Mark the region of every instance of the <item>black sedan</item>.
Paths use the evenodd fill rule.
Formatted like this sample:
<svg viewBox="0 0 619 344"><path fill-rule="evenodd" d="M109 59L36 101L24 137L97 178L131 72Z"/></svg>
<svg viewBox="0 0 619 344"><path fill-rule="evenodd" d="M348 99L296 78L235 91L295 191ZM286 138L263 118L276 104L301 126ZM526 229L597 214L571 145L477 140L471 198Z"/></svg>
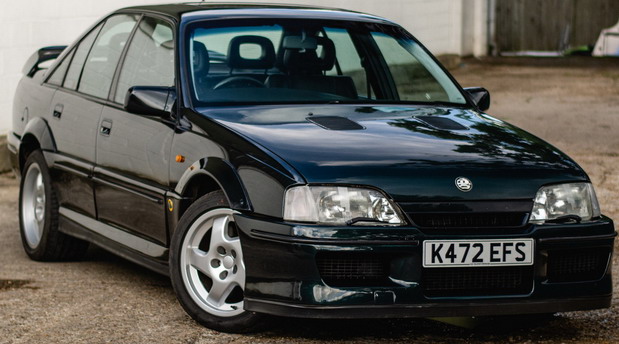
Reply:
<svg viewBox="0 0 619 344"><path fill-rule="evenodd" d="M589 177L572 159L540 139L485 113L491 100L485 88L462 88L416 39L399 26L383 18L352 12L319 8L208 3L135 7L118 10L95 24L70 46L40 48L27 63L15 97L9 146L14 171L21 177L20 226L24 249L33 260L48 261L78 259L92 243L170 277L181 305L196 321L220 331L247 332L260 326L268 314L293 317L346 318L457 316L539 313L605 308L610 306L612 291L610 261L616 234L612 220L602 215Z"/></svg>

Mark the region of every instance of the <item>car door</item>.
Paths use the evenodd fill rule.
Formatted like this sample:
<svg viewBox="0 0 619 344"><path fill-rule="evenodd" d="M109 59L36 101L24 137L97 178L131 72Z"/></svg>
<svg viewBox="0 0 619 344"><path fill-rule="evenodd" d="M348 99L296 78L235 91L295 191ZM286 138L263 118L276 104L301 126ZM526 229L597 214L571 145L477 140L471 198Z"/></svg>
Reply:
<svg viewBox="0 0 619 344"><path fill-rule="evenodd" d="M63 207L78 211L94 218L96 214L92 184L90 179L96 159L96 142L101 112L107 97L120 53L137 20L135 15L114 15L103 21L88 33L82 40L67 56L49 79L50 84L60 86L55 93L51 104L49 125L52 131L58 152L54 157L54 178L60 204Z"/></svg>
<svg viewBox="0 0 619 344"><path fill-rule="evenodd" d="M174 86L174 45L172 25L162 19L144 16L137 27L117 73L117 84L110 97L110 102L103 108L96 150L96 166L94 175L97 212L100 221L119 226L133 233L163 244L167 243L165 195L169 182L169 159L174 126L160 117L134 114L125 111L123 105L128 89L133 86Z"/></svg>

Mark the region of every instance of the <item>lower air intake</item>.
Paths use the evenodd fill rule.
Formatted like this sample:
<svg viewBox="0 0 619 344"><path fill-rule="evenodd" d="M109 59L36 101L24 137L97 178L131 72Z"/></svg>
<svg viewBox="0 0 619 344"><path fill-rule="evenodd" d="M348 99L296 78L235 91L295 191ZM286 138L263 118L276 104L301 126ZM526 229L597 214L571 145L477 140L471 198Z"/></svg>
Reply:
<svg viewBox="0 0 619 344"><path fill-rule="evenodd" d="M592 249L568 250L554 250L548 252L548 257L547 274L549 283L571 282L592 281L601 279L605 274L610 254L610 248L590 248Z"/></svg>
<svg viewBox="0 0 619 344"><path fill-rule="evenodd" d="M422 283L425 296L432 297L488 296L509 295L525 295L531 292L533 285L533 268L530 266L522 267L484 267L462 268L440 268L424 269L423 274Z"/></svg>
<svg viewBox="0 0 619 344"><path fill-rule="evenodd" d="M322 279L327 284L331 286L366 286L389 285L388 275L387 260L380 257L364 255L353 255L347 254L345 255L335 255L319 256L317 259L317 266Z"/></svg>

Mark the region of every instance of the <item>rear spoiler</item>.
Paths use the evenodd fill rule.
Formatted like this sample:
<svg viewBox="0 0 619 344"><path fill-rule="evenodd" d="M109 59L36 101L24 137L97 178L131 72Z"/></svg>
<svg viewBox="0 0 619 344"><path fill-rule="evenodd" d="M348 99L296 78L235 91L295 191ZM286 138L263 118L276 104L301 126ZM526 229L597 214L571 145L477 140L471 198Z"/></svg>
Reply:
<svg viewBox="0 0 619 344"><path fill-rule="evenodd" d="M40 67L40 64L47 61L55 59L62 53L67 46L48 46L40 49L30 56L22 70L22 71L26 76L31 77L40 70L45 69Z"/></svg>

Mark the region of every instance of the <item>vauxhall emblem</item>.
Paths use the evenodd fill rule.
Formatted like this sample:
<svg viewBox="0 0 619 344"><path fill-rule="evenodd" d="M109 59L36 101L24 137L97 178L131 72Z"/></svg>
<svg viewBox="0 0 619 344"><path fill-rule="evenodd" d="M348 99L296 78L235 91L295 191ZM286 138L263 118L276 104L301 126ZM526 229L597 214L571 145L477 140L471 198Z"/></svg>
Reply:
<svg viewBox="0 0 619 344"><path fill-rule="evenodd" d="M473 184L468 178L462 177L457 177L455 180L455 184L458 189L463 192L467 192L473 189Z"/></svg>

